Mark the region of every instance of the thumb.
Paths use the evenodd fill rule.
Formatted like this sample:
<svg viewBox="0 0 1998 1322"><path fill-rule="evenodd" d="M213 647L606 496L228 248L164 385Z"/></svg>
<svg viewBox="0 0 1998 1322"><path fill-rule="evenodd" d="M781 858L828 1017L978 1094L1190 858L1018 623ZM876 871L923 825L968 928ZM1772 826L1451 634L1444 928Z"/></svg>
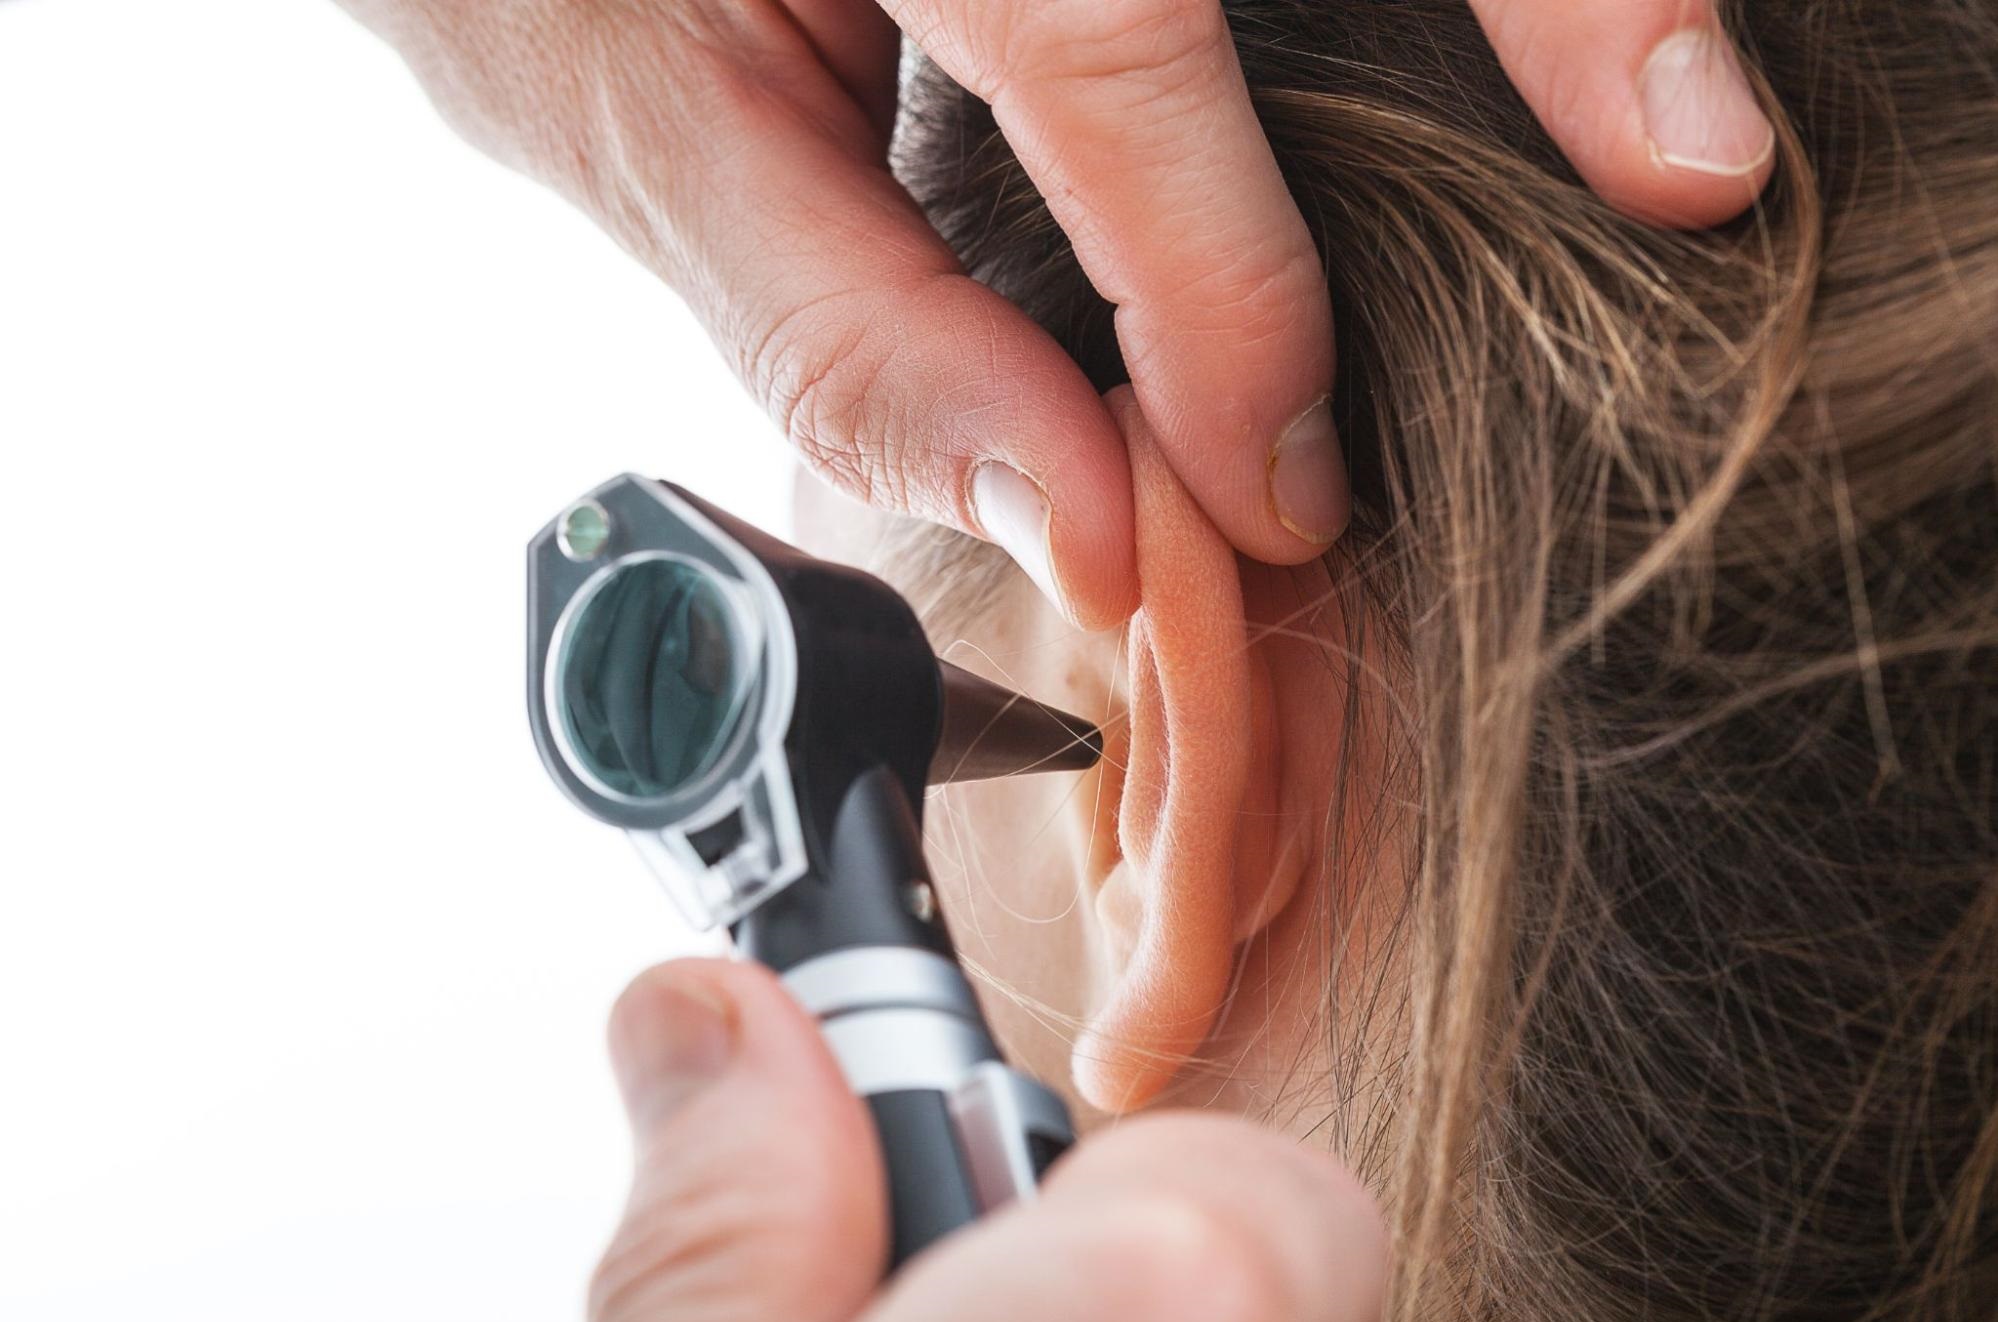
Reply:
<svg viewBox="0 0 1998 1322"><path fill-rule="evenodd" d="M1674 226L1697 227L1723 222L1748 208L1772 174L1775 137L1712 0L1471 0L1496 52L1524 98L1581 174L1604 199L1630 215Z"/></svg>
<svg viewBox="0 0 1998 1322"><path fill-rule="evenodd" d="M874 1132L810 1018L769 972L756 966L718 961L682 961L655 967L634 981L612 1011L610 1052L633 1125L636 1169L626 1213L591 1283L590 1315L594 1322L622 1322L669 1317L679 1322L845 1322L861 1309L881 1276L886 1256L884 1180Z"/></svg>

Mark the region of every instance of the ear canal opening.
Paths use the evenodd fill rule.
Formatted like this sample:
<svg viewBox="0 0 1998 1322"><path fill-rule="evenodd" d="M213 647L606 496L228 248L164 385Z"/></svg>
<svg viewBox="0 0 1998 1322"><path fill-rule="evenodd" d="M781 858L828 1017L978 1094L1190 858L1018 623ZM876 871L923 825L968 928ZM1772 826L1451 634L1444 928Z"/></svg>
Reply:
<svg viewBox="0 0 1998 1322"><path fill-rule="evenodd" d="M938 743L927 774L929 784L945 784L1041 772L1086 770L1102 756L1103 738L1095 724L1038 702L945 661L937 661L943 708Z"/></svg>

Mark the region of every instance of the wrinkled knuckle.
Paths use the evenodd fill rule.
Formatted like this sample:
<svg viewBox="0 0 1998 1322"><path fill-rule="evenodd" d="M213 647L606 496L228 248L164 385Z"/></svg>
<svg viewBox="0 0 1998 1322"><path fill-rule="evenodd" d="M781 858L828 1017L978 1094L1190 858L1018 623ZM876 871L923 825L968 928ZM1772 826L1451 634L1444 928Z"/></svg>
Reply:
<svg viewBox="0 0 1998 1322"><path fill-rule="evenodd" d="M671 1179L661 1180L642 1171L624 1220L591 1275L587 1299L591 1322L626 1322L659 1316L702 1315L725 1306L785 1317L808 1306L797 1285L813 1273L784 1269L799 1264L798 1244L812 1244L813 1224L786 1212L785 1190L744 1179L740 1164L694 1159L676 1161ZM816 1214L823 1201L807 1199Z"/></svg>
<svg viewBox="0 0 1998 1322"><path fill-rule="evenodd" d="M886 381L890 360L862 326L837 335L799 341L778 330L752 354L748 372L754 386L766 400L789 442L815 471L864 503L901 507L907 485L890 454L875 439L885 431L881 421L893 412L894 402L887 394Z"/></svg>
<svg viewBox="0 0 1998 1322"><path fill-rule="evenodd" d="M786 436L811 467L851 495L869 505L899 505L901 486L891 465L867 441L866 419L873 404L871 394L879 388L879 370L848 359L807 371L784 397L782 423Z"/></svg>
<svg viewBox="0 0 1998 1322"><path fill-rule="evenodd" d="M1258 344L1297 334L1310 320L1315 306L1327 303L1327 285L1315 251L1271 244L1246 246L1225 263L1189 282L1185 295L1186 301L1208 320L1211 329L1226 329L1238 344Z"/></svg>
<svg viewBox="0 0 1998 1322"><path fill-rule="evenodd" d="M1104 5L1091 0L1064 0L1025 8L1034 16L1017 23L1012 66L1025 74L1057 80L1124 80L1154 91L1179 85L1200 73L1231 41L1222 7L1213 0L1154 0L1141 6Z"/></svg>
<svg viewBox="0 0 1998 1322"><path fill-rule="evenodd" d="M717 1260L736 1257L738 1243L724 1218L644 1206L635 1193L633 1207L591 1274L588 1295L588 1316L595 1322L626 1322L658 1311L669 1302L683 1304L687 1284L716 1274Z"/></svg>
<svg viewBox="0 0 1998 1322"><path fill-rule="evenodd" d="M621 1322L641 1316L661 1288L662 1273L651 1265L657 1255L622 1230L597 1263L588 1283L586 1315L593 1322Z"/></svg>
<svg viewBox="0 0 1998 1322"><path fill-rule="evenodd" d="M1285 1322L1291 1313L1285 1282L1271 1255L1223 1215L1198 1200L1179 1193L1159 1191L1105 1216L1099 1245L1093 1247L1105 1279L1115 1283L1114 1315L1164 1320L1197 1319L1201 1322Z"/></svg>

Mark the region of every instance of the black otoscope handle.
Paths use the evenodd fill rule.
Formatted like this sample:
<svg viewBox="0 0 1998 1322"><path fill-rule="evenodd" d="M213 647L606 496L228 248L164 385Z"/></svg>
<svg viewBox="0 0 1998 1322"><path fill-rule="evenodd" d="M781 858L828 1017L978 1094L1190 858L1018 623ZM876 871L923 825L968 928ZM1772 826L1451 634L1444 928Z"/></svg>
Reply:
<svg viewBox="0 0 1998 1322"><path fill-rule="evenodd" d="M960 1169L962 1157L944 1092L909 1090L878 1093L864 1098L881 1141L886 1169L890 1218L891 1270L942 1236L974 1220L980 1212L971 1183Z"/></svg>
<svg viewBox="0 0 1998 1322"><path fill-rule="evenodd" d="M855 780L836 818L829 865L803 878L743 920L736 933L743 952L776 968L795 997L815 1016L849 1083L870 1108L881 1142L891 1220L892 1264L897 1266L944 1234L1012 1200L1032 1197L1040 1176L1074 1139L1065 1107L1046 1087L1006 1065L955 958L929 886L913 814L895 778L876 771Z"/></svg>
<svg viewBox="0 0 1998 1322"><path fill-rule="evenodd" d="M785 979L796 997L814 1013L850 1084L868 1106L880 1138L886 1171L893 1265L897 1266L945 1234L1015 1199L1031 1198L1044 1171L1073 1142L1069 1119L1061 1102L1040 1084L1006 1065L977 1015L969 987L954 967L926 952L865 946L842 951L800 967Z"/></svg>

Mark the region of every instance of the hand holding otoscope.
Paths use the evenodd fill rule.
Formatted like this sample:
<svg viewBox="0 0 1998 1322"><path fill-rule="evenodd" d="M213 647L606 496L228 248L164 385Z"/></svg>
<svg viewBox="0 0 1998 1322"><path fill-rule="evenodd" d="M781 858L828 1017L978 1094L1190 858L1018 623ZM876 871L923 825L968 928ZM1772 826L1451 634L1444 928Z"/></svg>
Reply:
<svg viewBox="0 0 1998 1322"><path fill-rule="evenodd" d="M871 575L814 559L667 485L626 475L599 488L553 521L530 545L530 710L549 771L581 808L627 830L696 926L731 925L740 950L783 979L741 963L670 965L639 980L621 1003L612 1038L639 1139L640 1180L592 1300L599 1319L855 1319L880 1275L984 1214L1034 1197L1041 1176L1074 1139L1060 1100L1004 1062L955 959L922 856L920 816L927 783L1090 766L1101 752L1094 728L938 661L906 603ZM1320 1231L1334 1231L1377 1257L1377 1242L1351 1233L1371 1205L1336 1164L1237 1121L1184 1117L1128 1127L1063 1165L1062 1202L952 1241L895 1284L869 1322L891 1319L1361 1319L1372 1313Z"/></svg>

